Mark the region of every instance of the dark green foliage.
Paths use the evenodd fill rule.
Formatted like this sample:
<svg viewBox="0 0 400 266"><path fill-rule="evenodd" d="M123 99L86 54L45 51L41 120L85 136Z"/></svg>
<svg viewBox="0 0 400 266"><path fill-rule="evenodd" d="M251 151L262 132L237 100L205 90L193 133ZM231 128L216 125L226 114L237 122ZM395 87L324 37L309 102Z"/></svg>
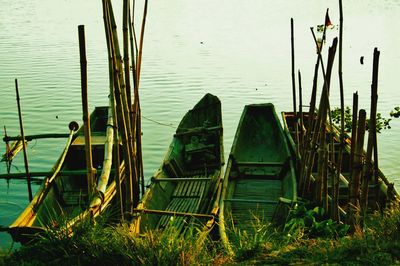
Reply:
<svg viewBox="0 0 400 266"><path fill-rule="evenodd" d="M344 115L345 121L344 120L345 129L344 127L345 132L351 132L352 128L352 114L349 106L346 106L344 111ZM338 107L332 110L331 109L331 114L332 120L336 125L340 126L341 122L341 109Z"/></svg>
<svg viewBox="0 0 400 266"><path fill-rule="evenodd" d="M391 118L386 118L382 117L381 113L377 113L376 122L376 129L378 133L380 133L382 129L389 129L391 128L390 124ZM352 114L351 110L349 106L346 106L345 109L344 113L344 117L345 121L344 122L345 132L346 132L350 133L352 129ZM341 123L341 109L338 107L334 108L336 109L331 110L331 114L332 120L336 125L336 126L340 127ZM369 119L367 119L366 122L366 130L370 129L369 128ZM395 114L392 110L391 114L389 115L394 116L392 113Z"/></svg>
<svg viewBox="0 0 400 266"><path fill-rule="evenodd" d="M325 214L325 210L320 207L316 207L312 209L307 209L307 205L300 205L289 213L288 222L285 224L284 231L288 236L296 239L303 238L317 238L321 237L328 238L334 238L341 237L347 234L349 226L344 224L338 223L330 219L326 219Z"/></svg>
<svg viewBox="0 0 400 266"><path fill-rule="evenodd" d="M400 116L400 107L396 107L390 112L390 116L395 118L399 118Z"/></svg>
<svg viewBox="0 0 400 266"><path fill-rule="evenodd" d="M231 235L231 243L234 250L235 258L238 261L244 261L255 257L261 254L270 248L272 243L276 244L278 237L278 231L270 222L266 222L262 220L257 217L254 217L254 222L252 225L250 230L236 229L238 228L233 227L233 232L229 235Z"/></svg>

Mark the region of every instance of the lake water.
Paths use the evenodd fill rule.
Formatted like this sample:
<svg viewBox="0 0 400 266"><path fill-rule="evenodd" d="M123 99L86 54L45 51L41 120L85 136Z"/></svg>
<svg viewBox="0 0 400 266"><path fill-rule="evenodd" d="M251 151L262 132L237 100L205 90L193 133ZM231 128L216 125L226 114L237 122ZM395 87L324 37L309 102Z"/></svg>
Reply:
<svg viewBox="0 0 400 266"><path fill-rule="evenodd" d="M145 36L140 94L143 118L143 150L145 175L148 180L160 164L176 127L184 114L207 92L217 95L222 100L225 153L229 152L239 118L245 104L268 102L273 102L278 112L292 109L290 37L290 17L295 19L296 69L301 69L304 103L308 104L316 55L310 28L324 22L326 8L329 8L332 23L337 26L339 18L337 1L308 0L280 1L255 0L251 1L225 0L215 1L159 0L150 1ZM8 135L19 135L19 128L15 94L14 79L18 77L25 131L26 135L45 133L68 133L67 125L72 119L81 123L80 73L77 25L85 24L87 49L89 100L90 109L107 104L108 86L108 64L100 1L82 1L74 0L10 1L0 0L0 126L6 125ZM351 105L352 93L358 90L361 108L369 109L373 49L377 46L381 53L379 75L379 95L378 110L386 118L393 107L400 105L400 90L398 86L400 31L398 20L400 12L400 1L355 0L346 2L344 8L344 26L343 65L346 105ZM379 135L380 168L398 187L400 183L400 168L398 164L400 141L400 119L391 121L392 129L385 131ZM10 181L0 180L0 226L6 226L12 222L29 202L25 181ZM51 139L34 141L29 144L28 154L31 171L49 171L64 147L65 139ZM331 91L332 105L337 106L339 101L337 69L334 69ZM22 151L13 163L12 172L24 172ZM0 247L8 247L11 239L2 232L0 239ZM329 45L338 32L337 28L327 31ZM113 7L120 22L121 4ZM0 173L6 173L6 165L0 164ZM0 153L4 154L5 146L0 144ZM364 56L364 65L360 64L360 56ZM141 17L141 7L136 16ZM33 185L33 190L37 191L38 185Z"/></svg>

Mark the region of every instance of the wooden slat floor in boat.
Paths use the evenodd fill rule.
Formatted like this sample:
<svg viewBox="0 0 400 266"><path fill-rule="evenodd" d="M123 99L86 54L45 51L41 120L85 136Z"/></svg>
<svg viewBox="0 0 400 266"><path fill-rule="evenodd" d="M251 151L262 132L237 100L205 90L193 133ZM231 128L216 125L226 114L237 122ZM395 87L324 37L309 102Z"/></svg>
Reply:
<svg viewBox="0 0 400 266"><path fill-rule="evenodd" d="M204 195L208 185L209 181L184 181L178 183L172 195L172 198L169 204L165 210L167 211L189 213L197 213L200 207L200 203ZM180 232L184 226L190 219L190 217L174 217L170 215L163 215L159 221L158 226L160 228L165 228L170 221ZM198 176L194 176L191 178L203 178L206 176L199 175Z"/></svg>
<svg viewBox="0 0 400 266"><path fill-rule="evenodd" d="M233 195L231 204L233 224L237 228L250 231L259 220L265 222L270 221L273 215L279 199L282 195L282 180L271 180L249 179L242 179L237 181L235 191Z"/></svg>
<svg viewBox="0 0 400 266"><path fill-rule="evenodd" d="M67 206L77 206L79 205L84 206L86 203L87 196L86 192L80 191L64 191L62 194L62 200L64 205Z"/></svg>

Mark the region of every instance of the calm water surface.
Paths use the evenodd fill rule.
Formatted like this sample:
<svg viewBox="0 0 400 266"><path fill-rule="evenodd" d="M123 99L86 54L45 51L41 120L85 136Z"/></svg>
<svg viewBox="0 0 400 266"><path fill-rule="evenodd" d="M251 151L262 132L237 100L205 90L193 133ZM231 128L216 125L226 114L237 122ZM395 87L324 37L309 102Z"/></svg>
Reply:
<svg viewBox="0 0 400 266"><path fill-rule="evenodd" d="M301 68L305 103L308 103L316 55L309 27L323 23L326 8L330 9L332 24L338 24L338 9L336 1L311 0L307 1L275 1L257 0L251 1L223 0L217 1L157 0L149 3L143 59L141 85L141 99L143 118L143 147L145 174L148 180L161 162L175 128L184 114L189 109L207 92L217 95L222 100L225 153L229 152L239 118L245 104L268 102L274 103L278 112L292 109L290 62L290 17L295 19L296 70ZM86 31L90 108L107 104L108 86L108 66L100 1L82 1L74 0L10 1L0 0L0 126L6 125L9 136L19 134L19 129L14 87L14 78L19 80L25 135L44 133L66 133L68 123L72 120L81 121L80 81L77 25L84 24ZM359 91L360 107L369 109L373 48L378 47L381 52L379 80L379 96L378 111L386 117L394 106L400 105L400 91L398 87L400 31L398 24L400 1L355 0L346 2L344 9L344 77L346 104L351 105L352 92ZM400 141L400 119L391 122L392 129L379 134L380 167L388 177L400 187L400 168L398 164ZM28 203L25 181L0 181L0 225L6 226L12 222ZM29 144L28 153L31 171L45 171L50 169L61 152L65 143L64 139L34 141ZM339 105L337 69L332 84L332 105ZM24 172L22 152L13 162L12 172ZM0 234L0 247L9 245L10 240L6 235ZM329 41L339 33L334 29L327 32ZM5 164L0 164L0 173L6 173ZM0 152L4 154L5 146L0 144ZM118 5L114 10L119 13L122 7ZM358 61L364 55L364 66ZM38 190L37 183L32 189Z"/></svg>

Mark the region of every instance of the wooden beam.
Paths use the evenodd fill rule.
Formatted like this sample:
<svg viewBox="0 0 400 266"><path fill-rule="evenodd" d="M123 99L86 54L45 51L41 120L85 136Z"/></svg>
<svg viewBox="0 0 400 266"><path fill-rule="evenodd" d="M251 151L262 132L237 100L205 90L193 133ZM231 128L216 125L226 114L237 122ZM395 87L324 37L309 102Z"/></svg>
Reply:
<svg viewBox="0 0 400 266"><path fill-rule="evenodd" d="M191 181L196 182L205 181L209 181L212 179L210 178L156 178L152 177L151 181L154 182L176 182Z"/></svg>
<svg viewBox="0 0 400 266"><path fill-rule="evenodd" d="M49 133L45 134L38 134L25 136L25 140L28 141L30 141L34 139L53 138L68 138L69 136L69 134L63 133ZM22 140L22 136L6 136L4 137L3 138L4 143L5 142L9 141Z"/></svg>
<svg viewBox="0 0 400 266"><path fill-rule="evenodd" d="M189 216L197 218L212 219L216 218L212 215L202 214L194 213L178 212L161 210L145 209L135 209L132 211L137 213L156 214L161 215L180 216Z"/></svg>

